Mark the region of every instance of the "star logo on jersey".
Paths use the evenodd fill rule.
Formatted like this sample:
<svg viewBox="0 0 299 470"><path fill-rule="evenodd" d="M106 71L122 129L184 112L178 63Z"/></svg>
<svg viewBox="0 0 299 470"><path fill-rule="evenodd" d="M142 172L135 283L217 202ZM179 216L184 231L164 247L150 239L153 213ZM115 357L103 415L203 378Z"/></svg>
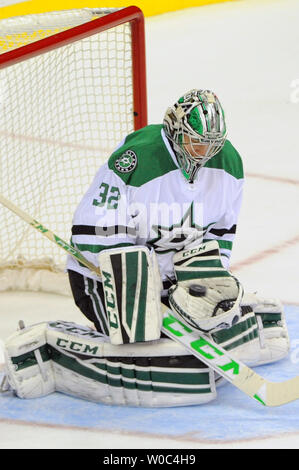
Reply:
<svg viewBox="0 0 299 470"><path fill-rule="evenodd" d="M128 173L134 170L137 164L137 157L135 153L131 150L128 150L120 156L115 162L115 167L119 172L124 173Z"/></svg>
<svg viewBox="0 0 299 470"><path fill-rule="evenodd" d="M196 224L194 220L195 216L194 211L194 204L193 201L179 222L168 227L160 225L153 225L152 228L158 236L152 239L148 242L154 249L158 253L166 253L172 251L179 251L190 245L194 242L200 240L202 243L204 235L210 226L214 224L214 222L205 227Z"/></svg>

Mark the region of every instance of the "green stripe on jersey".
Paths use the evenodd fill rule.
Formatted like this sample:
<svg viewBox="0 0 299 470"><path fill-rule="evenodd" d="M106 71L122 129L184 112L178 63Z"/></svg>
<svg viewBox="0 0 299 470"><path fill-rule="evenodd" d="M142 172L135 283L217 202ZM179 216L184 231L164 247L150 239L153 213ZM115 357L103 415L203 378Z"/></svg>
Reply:
<svg viewBox="0 0 299 470"><path fill-rule="evenodd" d="M125 247L135 245L132 243L121 243L113 245L109 245L89 244L71 243L71 244L80 251L87 251L95 254L99 253L104 250L109 250L111 249Z"/></svg>

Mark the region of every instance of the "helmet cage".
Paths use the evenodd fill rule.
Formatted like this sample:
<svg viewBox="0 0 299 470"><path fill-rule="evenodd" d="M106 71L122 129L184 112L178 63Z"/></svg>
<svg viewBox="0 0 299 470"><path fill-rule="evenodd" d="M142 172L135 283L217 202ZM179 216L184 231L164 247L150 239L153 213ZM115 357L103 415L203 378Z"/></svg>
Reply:
<svg viewBox="0 0 299 470"><path fill-rule="evenodd" d="M218 153L222 148L225 142L227 135L223 111L218 99L212 92L199 90L192 90L166 111L164 122L164 128L166 135L172 144L180 165L187 180L194 179L199 169L206 164L207 161ZM196 107L199 118L200 128L195 130L190 123L190 117L192 112Z"/></svg>

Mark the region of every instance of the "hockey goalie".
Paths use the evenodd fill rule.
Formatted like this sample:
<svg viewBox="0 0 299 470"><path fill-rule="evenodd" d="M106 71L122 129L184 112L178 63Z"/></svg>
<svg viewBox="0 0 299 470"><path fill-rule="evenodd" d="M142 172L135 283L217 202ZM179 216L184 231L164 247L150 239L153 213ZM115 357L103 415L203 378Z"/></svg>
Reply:
<svg viewBox="0 0 299 470"><path fill-rule="evenodd" d="M156 407L203 404L215 399L219 378L215 372L180 345L161 334L161 302L170 307L176 317L202 332L248 365L253 366L278 361L289 353L289 341L283 308L279 301L245 293L240 283L229 270L229 262L241 203L244 178L241 157L227 138L224 112L216 95L212 91L195 89L185 94L167 110L162 125L150 125L127 136L97 173L90 187L82 199L73 217L72 245L101 270L101 278L70 256L66 265L75 303L95 328L62 321L39 323L19 330L5 342L6 374L10 388L21 398L34 398L56 391L105 404Z"/></svg>

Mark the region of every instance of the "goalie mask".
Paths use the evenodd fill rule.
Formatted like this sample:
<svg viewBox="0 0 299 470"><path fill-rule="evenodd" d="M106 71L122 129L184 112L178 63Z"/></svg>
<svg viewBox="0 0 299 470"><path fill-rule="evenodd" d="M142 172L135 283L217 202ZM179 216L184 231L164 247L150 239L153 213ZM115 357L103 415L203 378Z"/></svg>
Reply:
<svg viewBox="0 0 299 470"><path fill-rule="evenodd" d="M193 182L199 169L204 166L207 161L218 153L224 145L227 136L224 112L220 103L216 95L212 92L208 90L199 90L193 89L180 98L173 106L167 109L163 123L165 134L172 144L180 166L184 175L189 182Z"/></svg>

